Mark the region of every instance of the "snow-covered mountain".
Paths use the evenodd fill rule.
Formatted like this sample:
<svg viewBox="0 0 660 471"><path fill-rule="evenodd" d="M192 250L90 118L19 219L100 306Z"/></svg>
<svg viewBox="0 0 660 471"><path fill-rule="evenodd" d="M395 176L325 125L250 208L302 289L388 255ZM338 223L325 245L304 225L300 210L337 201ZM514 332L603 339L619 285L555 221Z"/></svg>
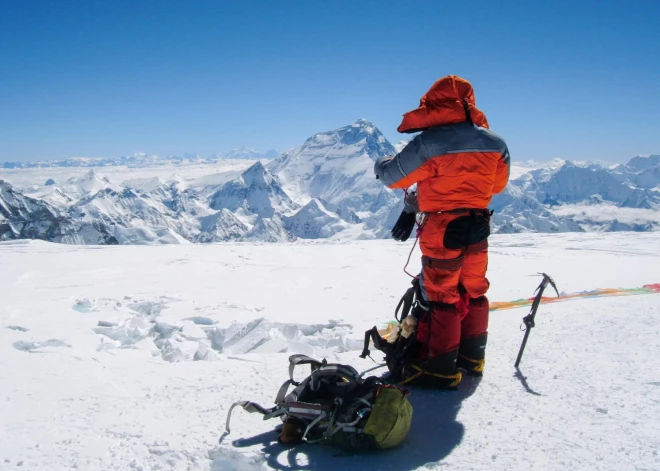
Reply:
<svg viewBox="0 0 660 471"><path fill-rule="evenodd" d="M222 211L221 217L210 216L208 221L213 221L200 240L211 241L231 240L235 239L252 241L256 240L276 242L295 240L295 237L286 230L282 218L293 214L300 206L292 200L282 187L278 178L271 173L258 161L239 176L221 185L209 198L210 209Z"/></svg>
<svg viewBox="0 0 660 471"><path fill-rule="evenodd" d="M232 212L224 208L214 214L201 218L201 222L200 233L194 239L195 242L206 243L220 241L224 241L239 240L249 232L248 226L235 216Z"/></svg>
<svg viewBox="0 0 660 471"><path fill-rule="evenodd" d="M509 184L502 193L494 197L490 208L495 211L492 220L492 230L496 233L543 232L582 232L581 226L569 219L558 217L540 203L534 196L527 193L516 184Z"/></svg>
<svg viewBox="0 0 660 471"><path fill-rule="evenodd" d="M186 154L179 156L174 155L166 156L161 156L139 152L130 155L110 158L102 157L74 157L63 159L54 160L3 162L2 167L7 169L18 168L33 168L66 167L76 168L83 167L91 167L95 168L104 167L124 166L135 167L150 167L164 165L173 165L214 163L218 159L213 157L205 158L195 154Z"/></svg>
<svg viewBox="0 0 660 471"><path fill-rule="evenodd" d="M644 156L638 156L633 158L624 166L627 171L634 173L644 172L648 170L657 170L660 165L660 155L646 155Z"/></svg>
<svg viewBox="0 0 660 471"><path fill-rule="evenodd" d="M284 223L278 215L274 215L271 217L259 217L256 221L251 230L242 237L241 240L253 242L293 242L297 237L286 230Z"/></svg>
<svg viewBox="0 0 660 471"><path fill-rule="evenodd" d="M312 199L309 203L302 208L293 216L284 218L286 226L289 232L298 237L307 239L328 238L339 232L344 231L349 224L340 218L337 214L330 211L317 199Z"/></svg>
<svg viewBox="0 0 660 471"><path fill-rule="evenodd" d="M86 221L69 217L47 202L29 197L16 190L7 182L0 180L0 240L25 239L39 239L56 242L76 244L84 243L103 244L118 244L111 231L103 221L97 220Z"/></svg>
<svg viewBox="0 0 660 471"><path fill-rule="evenodd" d="M395 150L374 125L367 120L359 120L353 124L333 131L315 134L301 146L283 154L264 167L259 161L238 177L226 182L209 197L210 207L215 210L227 209L234 214L247 226L254 225L240 240L289 240L293 238L325 238L341 232L349 226L358 226L366 234L376 238L381 216L398 204L399 197L379 183L373 176L373 163L381 156L395 154ZM213 225L214 234L238 234L235 221L224 218ZM229 226L218 231L218 222Z"/></svg>
<svg viewBox="0 0 660 471"><path fill-rule="evenodd" d="M81 177L73 177L67 180L61 189L65 194L78 198L92 195L102 190L107 189L115 190L116 191L121 189L118 185L114 185L107 177L100 175L92 168L86 174Z"/></svg>
<svg viewBox="0 0 660 471"><path fill-rule="evenodd" d="M225 208L235 212L239 212L245 215L253 215L270 218L276 213L281 214L292 212L297 206L283 189L278 179L267 170L261 162L257 162L238 177L222 185L210 198L210 207L217 210Z"/></svg>
<svg viewBox="0 0 660 471"><path fill-rule="evenodd" d="M373 171L374 162L380 157L395 154L396 150L375 126L367 120L361 119L350 125L332 131L319 133L311 137L302 145L284 153L268 165L269 170L281 178L287 190L313 198L318 198L329 203L356 212L377 212L385 206L395 203L398 197L375 179Z"/></svg>
<svg viewBox="0 0 660 471"><path fill-rule="evenodd" d="M69 216L84 221L100 221L112 228L114 237L122 244L161 243L183 243L187 240L178 233L183 232L180 221L175 218L168 217L167 211L153 199L139 195L135 191L128 188L118 192L108 188L99 191L93 195L80 200L69 209Z"/></svg>
<svg viewBox="0 0 660 471"><path fill-rule="evenodd" d="M224 158L229 159L244 159L253 160L268 159L272 159L278 156L279 154L276 150L272 149L265 152L261 152L252 147L244 146L239 148L232 150L224 154L222 154Z"/></svg>
<svg viewBox="0 0 660 471"><path fill-rule="evenodd" d="M547 205L567 204L585 201L597 195L604 201L610 201L624 207L644 207L649 208L660 202L660 191L644 188L640 188L633 182L639 174L624 166L629 173L616 173L609 169L593 164L586 166L579 166L567 161L563 166L548 175L537 171L533 171L517 180L524 190L534 193L537 199ZM658 185L660 181L656 180L652 188ZM660 165L656 169L660 170Z"/></svg>
<svg viewBox="0 0 660 471"><path fill-rule="evenodd" d="M401 152L406 145L409 143L413 140L414 136L415 135L411 136L408 136L408 137L401 140L396 144L394 144L394 147L397 152Z"/></svg>
<svg viewBox="0 0 660 471"><path fill-rule="evenodd" d="M170 171L158 164L150 176L149 169L141 169L137 175L124 167L121 180L114 181L93 168L70 178L58 170L57 179L41 177L38 184L27 184L21 191L11 190L24 203L11 206L31 209L11 210L27 216L13 216L11 226L6 215L2 226L5 238L37 238L75 243L204 243L230 241L285 241L322 238L349 239L387 237L401 210L401 194L384 187L373 175L373 163L378 158L396 153L395 149L371 122L361 119L352 124L332 131L315 134L298 147L286 152L265 165L259 159L249 167L229 163L238 160L223 160L207 170L196 168L192 179L171 174L185 169L177 165ZM597 163L580 163L557 160L541 165L528 161L513 169L513 177L505 191L492 200L494 233L608 231L647 231L660 229L660 155L636 156L626 164L610 167ZM235 150L232 158L257 156L252 148ZM131 157L135 168L151 159L145 153Z"/></svg>
<svg viewBox="0 0 660 471"><path fill-rule="evenodd" d="M496 232L555 232L591 230L606 231L635 231L658 230L660 224L660 157L651 155L636 157L626 164L610 168L594 163L574 163L566 161L559 165L533 170L510 182L506 190L500 195L494 197L491 207L497 210L493 219Z"/></svg>

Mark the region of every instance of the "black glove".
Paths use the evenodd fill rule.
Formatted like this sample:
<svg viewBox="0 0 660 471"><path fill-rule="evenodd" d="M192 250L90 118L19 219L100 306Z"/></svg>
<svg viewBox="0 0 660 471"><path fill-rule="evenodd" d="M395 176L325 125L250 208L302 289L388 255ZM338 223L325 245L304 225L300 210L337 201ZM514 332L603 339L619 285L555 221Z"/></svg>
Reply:
<svg viewBox="0 0 660 471"><path fill-rule="evenodd" d="M408 212L404 209L398 219L391 231L393 238L398 241L406 241L411 234L416 222L416 213L412 212Z"/></svg>

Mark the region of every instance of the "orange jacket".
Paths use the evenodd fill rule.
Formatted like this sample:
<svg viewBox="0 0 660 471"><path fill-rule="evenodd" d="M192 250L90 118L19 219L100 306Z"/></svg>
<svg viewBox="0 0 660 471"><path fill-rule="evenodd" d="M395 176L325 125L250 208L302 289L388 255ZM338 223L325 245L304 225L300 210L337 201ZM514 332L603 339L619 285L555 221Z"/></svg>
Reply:
<svg viewBox="0 0 660 471"><path fill-rule="evenodd" d="M462 208L486 208L490 202L493 194L501 192L506 186L509 176L509 152L503 139L488 129L488 122L483 112L476 108L473 89L469 82L456 76L448 76L437 81L421 99L419 108L405 114L397 131L405 133L421 132L396 156L379 159L375 166L375 174L389 188L407 188L416 183L418 187L418 203L422 212L439 212Z"/></svg>

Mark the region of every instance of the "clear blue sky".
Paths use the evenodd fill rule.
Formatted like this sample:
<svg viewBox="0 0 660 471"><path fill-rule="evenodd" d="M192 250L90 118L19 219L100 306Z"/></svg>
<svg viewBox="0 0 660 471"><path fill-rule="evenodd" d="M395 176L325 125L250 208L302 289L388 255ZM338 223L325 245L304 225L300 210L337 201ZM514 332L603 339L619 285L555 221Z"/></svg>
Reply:
<svg viewBox="0 0 660 471"><path fill-rule="evenodd" d="M514 160L559 158L621 161L640 153L660 153L660 1L382 1L140 1L55 1L5 0L0 3L0 161L61 158L73 156L119 156L141 151L166 155L190 152L206 155L247 144L264 150L274 148L281 151L300 144L313 133L333 129L363 117L372 120L393 143L402 137L396 132L402 113L416 106L421 95L440 76L457 74L473 82L479 107L485 111L493 129L507 139Z"/></svg>

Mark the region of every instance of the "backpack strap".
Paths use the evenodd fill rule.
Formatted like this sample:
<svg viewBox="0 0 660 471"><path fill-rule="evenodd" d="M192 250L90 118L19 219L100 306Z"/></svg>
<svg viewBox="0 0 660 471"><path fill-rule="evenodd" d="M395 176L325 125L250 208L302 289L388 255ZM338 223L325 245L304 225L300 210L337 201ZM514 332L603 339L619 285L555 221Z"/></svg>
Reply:
<svg viewBox="0 0 660 471"><path fill-rule="evenodd" d="M412 306L415 300L415 296L416 292L414 285L406 291L396 307L394 317L400 324L409 314ZM399 312L402 307L401 315L399 318Z"/></svg>
<svg viewBox="0 0 660 471"><path fill-rule="evenodd" d="M297 354L289 356L289 375L291 383L297 386L301 383L294 381L294 372L297 365L311 364L312 372L318 368L326 364L325 360L322 362L314 359L306 355L302 354Z"/></svg>
<svg viewBox="0 0 660 471"><path fill-rule="evenodd" d="M373 328L366 331L365 334L364 345L362 353L360 354L360 358L365 358L370 356L370 351L369 346L370 342L373 342L375 348L383 352L388 356L392 350L392 345L386 340L381 337L379 333L378 329L375 325Z"/></svg>
<svg viewBox="0 0 660 471"><path fill-rule="evenodd" d="M322 412L321 414L310 423L307 426L301 438L302 442L303 441L307 438L307 434L322 420L326 418L327 418L328 414L327 412ZM321 440L308 440L309 443L313 443Z"/></svg>
<svg viewBox="0 0 660 471"><path fill-rule="evenodd" d="M284 403L290 385L299 386L301 383L294 380L294 374L295 368L299 365L310 364L313 372L325 364L325 360L322 362L303 354L296 354L289 357L289 380L285 381L280 388L276 396L275 402L277 405Z"/></svg>
<svg viewBox="0 0 660 471"><path fill-rule="evenodd" d="M226 433L229 434L230 432L230 421L233 410L237 407L241 407L245 410L250 413L259 413L263 415L265 420L267 416L273 417L274 415L269 415L276 411L276 407L269 409L263 407L256 403L249 401L237 401L231 405L227 415L226 424Z"/></svg>
<svg viewBox="0 0 660 471"><path fill-rule="evenodd" d="M395 319L400 323L410 314L412 308L412 314L416 315L416 308L420 308L424 311L428 311L429 307L424 301L419 276L414 278L411 284L413 285L404 293L395 310ZM399 317L399 312L401 309L401 314Z"/></svg>
<svg viewBox="0 0 660 471"><path fill-rule="evenodd" d="M310 375L308 385L310 390L314 392L319 391L323 384L325 390L340 397L343 397L353 391L360 384L359 373L352 368L345 365L329 365L319 368Z"/></svg>
<svg viewBox="0 0 660 471"><path fill-rule="evenodd" d="M360 384L361 380L358 372L353 368L347 365L335 364L324 364L313 370L311 374L306 379L299 383L288 380L283 384L278 392L275 403L281 406L297 401L301 394L306 390L314 392L318 391L323 383L328 392L340 396L347 394L354 390ZM298 384L294 390L287 394L290 384Z"/></svg>

